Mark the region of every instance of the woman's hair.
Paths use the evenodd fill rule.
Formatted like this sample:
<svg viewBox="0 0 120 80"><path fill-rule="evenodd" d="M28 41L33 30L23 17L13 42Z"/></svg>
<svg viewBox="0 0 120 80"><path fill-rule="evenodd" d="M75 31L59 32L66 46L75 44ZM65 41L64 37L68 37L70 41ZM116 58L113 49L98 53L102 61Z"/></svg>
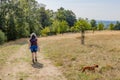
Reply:
<svg viewBox="0 0 120 80"><path fill-rule="evenodd" d="M33 32L30 36L30 39L37 38L36 34L34 33Z"/></svg>

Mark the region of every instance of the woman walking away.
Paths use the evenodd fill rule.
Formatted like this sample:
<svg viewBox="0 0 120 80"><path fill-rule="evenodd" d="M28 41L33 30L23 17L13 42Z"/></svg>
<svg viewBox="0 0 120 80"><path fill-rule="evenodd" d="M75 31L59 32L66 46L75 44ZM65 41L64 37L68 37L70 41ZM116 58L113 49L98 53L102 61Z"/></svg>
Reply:
<svg viewBox="0 0 120 80"><path fill-rule="evenodd" d="M38 46L38 42L37 37L35 33L32 33L30 37L29 43L29 47L31 51L32 55L32 59L33 65L36 61L37 63L37 56Z"/></svg>

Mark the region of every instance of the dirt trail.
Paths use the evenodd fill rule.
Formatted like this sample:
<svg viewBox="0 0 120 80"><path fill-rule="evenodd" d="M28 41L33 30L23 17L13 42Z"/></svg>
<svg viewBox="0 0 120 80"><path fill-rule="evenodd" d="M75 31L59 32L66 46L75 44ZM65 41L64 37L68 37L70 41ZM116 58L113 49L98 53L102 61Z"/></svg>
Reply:
<svg viewBox="0 0 120 80"><path fill-rule="evenodd" d="M38 63L34 64L32 64L31 59L31 54L28 50L28 49L27 45L24 45L13 55L10 56L5 65L2 69L1 71L0 69L0 80L66 80L65 78L60 71L60 70L53 65L52 65L51 61L45 58L44 57L42 54L43 53L38 53Z"/></svg>

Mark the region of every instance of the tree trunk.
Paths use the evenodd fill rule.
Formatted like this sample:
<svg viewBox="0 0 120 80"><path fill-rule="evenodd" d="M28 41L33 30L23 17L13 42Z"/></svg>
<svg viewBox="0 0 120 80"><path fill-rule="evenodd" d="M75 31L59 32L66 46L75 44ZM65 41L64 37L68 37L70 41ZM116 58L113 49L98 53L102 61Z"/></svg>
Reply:
<svg viewBox="0 0 120 80"><path fill-rule="evenodd" d="M93 28L93 35L95 31L95 28Z"/></svg>
<svg viewBox="0 0 120 80"><path fill-rule="evenodd" d="M81 32L81 44L84 45L85 33L85 31L83 29Z"/></svg>
<svg viewBox="0 0 120 80"><path fill-rule="evenodd" d="M94 33L94 28L93 30L93 35Z"/></svg>

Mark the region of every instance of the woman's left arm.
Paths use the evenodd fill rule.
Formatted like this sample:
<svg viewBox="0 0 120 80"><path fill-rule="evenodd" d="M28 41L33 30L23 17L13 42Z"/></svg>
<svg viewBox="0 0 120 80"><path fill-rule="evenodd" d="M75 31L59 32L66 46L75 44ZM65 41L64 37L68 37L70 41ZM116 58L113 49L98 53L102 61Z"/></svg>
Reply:
<svg viewBox="0 0 120 80"><path fill-rule="evenodd" d="M40 47L39 43L38 38L37 41L38 51L40 51L40 48L39 45Z"/></svg>

